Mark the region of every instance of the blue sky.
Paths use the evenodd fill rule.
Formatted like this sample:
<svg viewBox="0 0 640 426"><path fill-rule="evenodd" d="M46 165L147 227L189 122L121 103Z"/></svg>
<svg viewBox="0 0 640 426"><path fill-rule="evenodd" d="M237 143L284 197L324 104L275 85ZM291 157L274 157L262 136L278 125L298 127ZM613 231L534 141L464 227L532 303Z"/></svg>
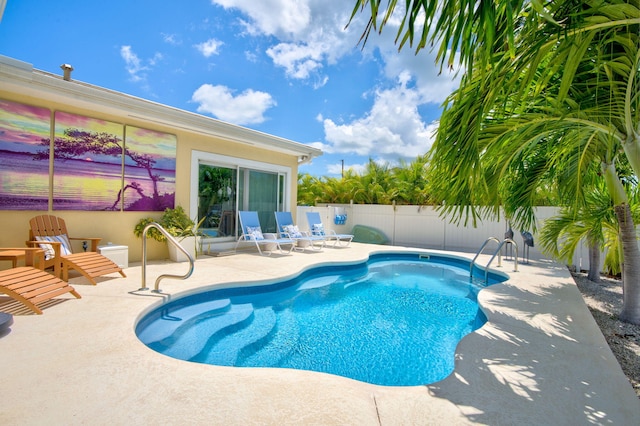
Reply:
<svg viewBox="0 0 640 426"><path fill-rule="evenodd" d="M243 126L322 149L325 154L299 169L317 176L340 176L342 164L359 172L369 159L397 164L400 159L410 161L430 148L441 112L441 103L459 84L454 75L446 72L440 75L432 53L425 50L416 55L410 47L399 52L393 42L398 22L393 20L381 36L371 35L364 49L357 44L365 25L365 15L361 15L345 30L354 2L347 0L114 0L107 2L80 0L7 0L0 26L0 54L32 64L36 69L61 74L60 64L67 63L74 67L72 79L100 86Z"/></svg>

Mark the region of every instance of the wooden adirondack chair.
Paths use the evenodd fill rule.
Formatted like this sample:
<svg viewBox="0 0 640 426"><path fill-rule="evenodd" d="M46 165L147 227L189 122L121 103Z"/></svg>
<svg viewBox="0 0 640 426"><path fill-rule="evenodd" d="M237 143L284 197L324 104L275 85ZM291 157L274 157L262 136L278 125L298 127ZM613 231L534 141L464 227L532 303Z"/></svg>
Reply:
<svg viewBox="0 0 640 426"><path fill-rule="evenodd" d="M26 248L22 249L25 257L25 266L21 267L16 267L6 270L0 271L0 294L5 294L22 303L37 314L42 314L42 311L38 305L55 297L69 292L77 298L82 298L72 286L58 278L42 270L44 263L44 255L43 250L39 249ZM0 249L0 253L16 253L20 249ZM33 267L35 258L39 260L38 264L40 269Z"/></svg>
<svg viewBox="0 0 640 426"><path fill-rule="evenodd" d="M55 276L61 277L63 281L68 281L68 270L76 270L93 284L97 284L94 278L118 271L122 277L127 277L120 267L112 261L97 252L97 247L101 238L79 237L69 237L64 219L51 215L39 215L30 220L30 226L28 246L33 247L42 247L45 251L45 259L44 264L45 268L53 267ZM70 242L75 240L90 241L90 251L74 254Z"/></svg>

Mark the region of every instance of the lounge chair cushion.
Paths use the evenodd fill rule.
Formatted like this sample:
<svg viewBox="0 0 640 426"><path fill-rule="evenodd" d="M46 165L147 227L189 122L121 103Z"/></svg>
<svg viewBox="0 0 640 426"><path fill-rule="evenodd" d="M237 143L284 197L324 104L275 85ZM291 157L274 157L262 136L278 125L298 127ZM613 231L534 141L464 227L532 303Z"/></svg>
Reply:
<svg viewBox="0 0 640 426"><path fill-rule="evenodd" d="M62 234L57 236L35 236L36 241L44 241L57 242L61 243L61 255L63 256L72 254L71 245L67 235L66 234ZM48 260L55 256L55 252L53 246L50 244L40 244L40 247L44 250L45 254L45 259Z"/></svg>
<svg viewBox="0 0 640 426"><path fill-rule="evenodd" d="M245 229L247 229L247 233L252 239L259 240L264 240L264 237L260 227L249 227L249 226Z"/></svg>
<svg viewBox="0 0 640 426"><path fill-rule="evenodd" d="M299 226L293 225L285 225L283 228L290 238L302 238L303 236L298 227Z"/></svg>
<svg viewBox="0 0 640 426"><path fill-rule="evenodd" d="M324 227L323 224L319 223L320 224L313 224L313 226L312 230L313 234L323 236L325 235Z"/></svg>

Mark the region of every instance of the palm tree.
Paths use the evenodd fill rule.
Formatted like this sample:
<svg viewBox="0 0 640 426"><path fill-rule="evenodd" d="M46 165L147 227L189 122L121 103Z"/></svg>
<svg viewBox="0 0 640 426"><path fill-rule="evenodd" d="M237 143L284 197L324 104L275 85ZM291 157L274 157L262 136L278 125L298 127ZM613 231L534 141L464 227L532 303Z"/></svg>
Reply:
<svg viewBox="0 0 640 426"><path fill-rule="evenodd" d="M416 49L424 48L428 42L437 43L439 62L452 66L457 53L466 69L459 89L451 95L443 113L437 138L431 151L429 176L435 195L445 201L444 212L474 220L483 215L498 214L502 206L520 226L527 227L534 224L532 196L549 177L569 185L577 200L585 198L582 181L590 168L597 164L610 195L618 224L622 248L624 301L620 319L640 325L640 253L628 198L618 171L621 164L628 163L636 176L640 173L640 11L637 0L560 1L543 4L537 1L408 1L397 38L401 46L421 33ZM368 5L372 16L363 36L365 41L371 29L382 29L395 9L396 1L391 0L386 11L380 11L380 1L357 0L354 15ZM521 182L517 198L505 192L505 184L515 177ZM426 17L421 31L415 31L422 13Z"/></svg>
<svg viewBox="0 0 640 426"><path fill-rule="evenodd" d="M610 250L617 254L617 225L611 202L611 198L602 182L588 191L585 201L585 205L581 207L569 206L562 209L558 215L547 220L540 231L540 244L545 251L552 254L557 258L565 260L570 264L578 244L583 240L587 241L589 253L589 264L588 279L595 282L600 282L600 251L605 248L605 242L610 241ZM604 266L612 273L619 272L619 264L615 261L618 256L608 256Z"/></svg>
<svg viewBox="0 0 640 426"><path fill-rule="evenodd" d="M308 174L300 174L298 178L298 205L314 205L318 203L338 203L345 204L352 201L359 204L391 204L395 202L399 204L413 204L426 205L431 199L428 190L426 176L426 156L421 156L409 164L403 161L397 167L392 167L388 164L382 164L370 160L365 169L361 174L351 169L345 170L343 178L314 177Z"/></svg>
<svg viewBox="0 0 640 426"><path fill-rule="evenodd" d="M382 164L370 159L366 166L365 170L360 177L360 184L358 189L353 195L354 202L368 204L390 204L395 197L396 190L392 182L392 177L391 170L388 164Z"/></svg>
<svg viewBox="0 0 640 426"><path fill-rule="evenodd" d="M393 170L393 180L397 193L395 200L397 204L404 204L427 205L433 201L429 194L428 181L426 178L426 172L427 156L423 154L408 164L404 161L400 161L400 165Z"/></svg>
<svg viewBox="0 0 640 426"><path fill-rule="evenodd" d="M320 179L317 178L307 173L298 173L297 196L297 205L315 205L321 197L319 193L320 189Z"/></svg>

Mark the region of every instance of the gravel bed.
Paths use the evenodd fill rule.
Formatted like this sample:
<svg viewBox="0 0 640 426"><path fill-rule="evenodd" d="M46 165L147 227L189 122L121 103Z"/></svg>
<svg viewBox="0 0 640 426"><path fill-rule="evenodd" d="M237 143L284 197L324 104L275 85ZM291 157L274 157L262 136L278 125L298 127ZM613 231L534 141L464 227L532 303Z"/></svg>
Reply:
<svg viewBox="0 0 640 426"><path fill-rule="evenodd" d="M640 326L623 322L618 319L618 315L622 307L622 284L620 280L603 276L600 283L595 283L587 279L587 274L582 272L573 272L573 277L592 315L602 332L611 349L639 398L640 398Z"/></svg>

